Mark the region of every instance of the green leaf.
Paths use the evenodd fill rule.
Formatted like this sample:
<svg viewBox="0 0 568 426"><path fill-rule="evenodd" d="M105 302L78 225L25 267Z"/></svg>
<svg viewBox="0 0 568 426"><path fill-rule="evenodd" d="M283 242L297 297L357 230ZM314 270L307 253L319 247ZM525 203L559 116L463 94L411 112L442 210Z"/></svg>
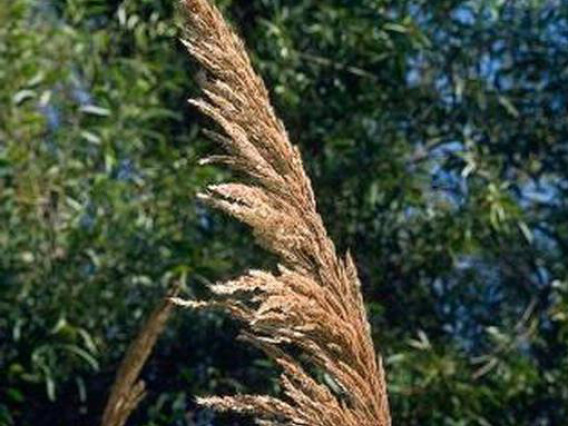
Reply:
<svg viewBox="0 0 568 426"><path fill-rule="evenodd" d="M386 23L383 28L386 30L403 34L405 34L408 32L408 28L405 26L400 24L392 23Z"/></svg>
<svg viewBox="0 0 568 426"><path fill-rule="evenodd" d="M506 110L512 117L517 118L521 115L515 106L508 97L500 96L498 97L499 102Z"/></svg>
<svg viewBox="0 0 568 426"><path fill-rule="evenodd" d="M15 105L20 105L26 101L35 98L37 95L35 91L27 89L17 92L13 97L13 101Z"/></svg>
<svg viewBox="0 0 568 426"><path fill-rule="evenodd" d="M91 143L96 145L100 145L101 141L100 137L94 133L89 131L82 131L80 135L83 138L87 141Z"/></svg>
<svg viewBox="0 0 568 426"><path fill-rule="evenodd" d="M98 116L103 117L107 117L111 115L111 111L108 109L101 107L93 105L92 105L81 106L80 111L86 114Z"/></svg>

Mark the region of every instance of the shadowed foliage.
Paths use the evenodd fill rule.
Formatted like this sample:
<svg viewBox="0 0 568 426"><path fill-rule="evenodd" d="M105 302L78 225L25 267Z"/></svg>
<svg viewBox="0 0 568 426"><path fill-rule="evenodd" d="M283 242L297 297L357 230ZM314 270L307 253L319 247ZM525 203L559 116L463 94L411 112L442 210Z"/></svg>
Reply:
<svg viewBox="0 0 568 426"><path fill-rule="evenodd" d="M374 340L383 357L394 424L446 426L564 426L568 417L568 236L567 54L568 4L561 0L349 0L220 0L215 2L246 44L253 66L264 78L273 105L303 157L322 219L339 253L353 252ZM0 425L97 425L119 364L135 332L173 282L182 282L182 298L199 301L209 296L208 284L252 270L277 271L278 258L254 246L248 229L194 201L198 191L227 180L227 172L197 162L215 148L199 130L212 124L185 101L198 95L197 65L189 63L181 38L184 19L171 0L11 0L0 7L0 389ZM234 342L239 328L219 311L202 310L172 317L142 375L149 393L129 421L133 425L249 425L249 420L197 407L192 395L283 394L277 376L282 371L251 345ZM340 399L343 391L333 378L305 366ZM245 183L239 171L233 178Z"/></svg>

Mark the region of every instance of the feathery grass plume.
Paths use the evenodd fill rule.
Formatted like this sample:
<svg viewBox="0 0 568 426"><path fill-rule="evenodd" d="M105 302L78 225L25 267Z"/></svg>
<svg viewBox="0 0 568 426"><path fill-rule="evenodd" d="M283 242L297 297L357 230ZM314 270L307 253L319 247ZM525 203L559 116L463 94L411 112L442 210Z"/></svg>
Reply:
<svg viewBox="0 0 568 426"><path fill-rule="evenodd" d="M102 419L101 426L123 426L145 396L145 385L143 381L138 379L139 374L150 354L159 336L163 331L172 310L172 299L178 295L179 288L176 284L168 294L156 307L152 312L134 340L130 345L117 373Z"/></svg>
<svg viewBox="0 0 568 426"><path fill-rule="evenodd" d="M383 367L374 350L355 265L349 253L344 258L338 255L318 213L310 181L304 170L299 150L290 143L286 130L272 108L265 84L255 73L242 42L228 26L219 11L206 0L182 0L182 7L187 18L186 48L204 69L204 77L199 80L205 97L189 101L217 124L221 131L207 133L224 148L225 154L206 158L202 163L221 163L247 176L247 183L228 183L209 187L199 198L250 226L261 245L279 256L281 264L277 273L252 271L233 281L213 285L214 300L210 302L195 302L176 299L176 303L192 308L221 307L247 325L243 337L265 351L282 369L281 382L283 393L281 398L247 395L201 398L199 403L223 411L233 411L253 415L259 425L360 426L385 426L391 424Z"/></svg>

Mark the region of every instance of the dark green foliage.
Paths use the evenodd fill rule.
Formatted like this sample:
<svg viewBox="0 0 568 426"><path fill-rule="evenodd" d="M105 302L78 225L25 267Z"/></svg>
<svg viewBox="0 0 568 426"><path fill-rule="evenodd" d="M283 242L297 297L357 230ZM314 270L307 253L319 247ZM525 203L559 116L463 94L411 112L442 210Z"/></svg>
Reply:
<svg viewBox="0 0 568 426"><path fill-rule="evenodd" d="M353 251L361 273L378 346L386 357L394 424L446 426L479 425L564 425L568 420L568 179L568 104L568 5L564 1L290 0L220 1L244 38L294 141L300 145L314 183L321 212L339 248ZM175 2L162 0L13 0L0 7L0 424L96 424L121 355L140 322L173 279L183 281L187 292L202 292L202 284L272 260L251 247L247 231L197 205L192 197L204 184L221 178L215 169L195 167L197 158L210 147L198 134L198 118L184 101L194 90L194 69L176 39ZM218 315L181 313L172 321L144 375L151 393L131 423L149 425L208 424L208 413L196 412L190 395L213 392L274 391L273 369L256 353L233 341L237 327ZM213 424L233 424L220 417Z"/></svg>

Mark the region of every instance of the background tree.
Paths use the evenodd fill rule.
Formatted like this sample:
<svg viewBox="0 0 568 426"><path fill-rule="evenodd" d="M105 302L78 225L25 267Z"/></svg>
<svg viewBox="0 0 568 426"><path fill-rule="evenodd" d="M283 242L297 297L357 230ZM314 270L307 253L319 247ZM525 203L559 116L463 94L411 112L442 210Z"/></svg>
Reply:
<svg viewBox="0 0 568 426"><path fill-rule="evenodd" d="M351 248L362 275L366 296L386 360L394 425L563 425L568 417L568 384L567 161L568 4L559 0L365 0L349 1L235 0L219 2L245 39L293 139L301 145L324 219L340 249ZM178 42L173 2L159 0L13 0L0 10L0 424L96 424L121 354L142 317L173 280L184 282L187 292L203 292L202 283L241 271L244 265L270 265L273 260L250 249L247 232L218 215L212 216L193 201L193 194L207 183L221 179L218 171L194 167L204 147L195 113L185 105L195 73ZM273 368L261 355L233 342L234 325L219 315L198 314L175 317L144 376L151 391L132 424L231 424L235 420L194 411L191 394L275 391Z"/></svg>

